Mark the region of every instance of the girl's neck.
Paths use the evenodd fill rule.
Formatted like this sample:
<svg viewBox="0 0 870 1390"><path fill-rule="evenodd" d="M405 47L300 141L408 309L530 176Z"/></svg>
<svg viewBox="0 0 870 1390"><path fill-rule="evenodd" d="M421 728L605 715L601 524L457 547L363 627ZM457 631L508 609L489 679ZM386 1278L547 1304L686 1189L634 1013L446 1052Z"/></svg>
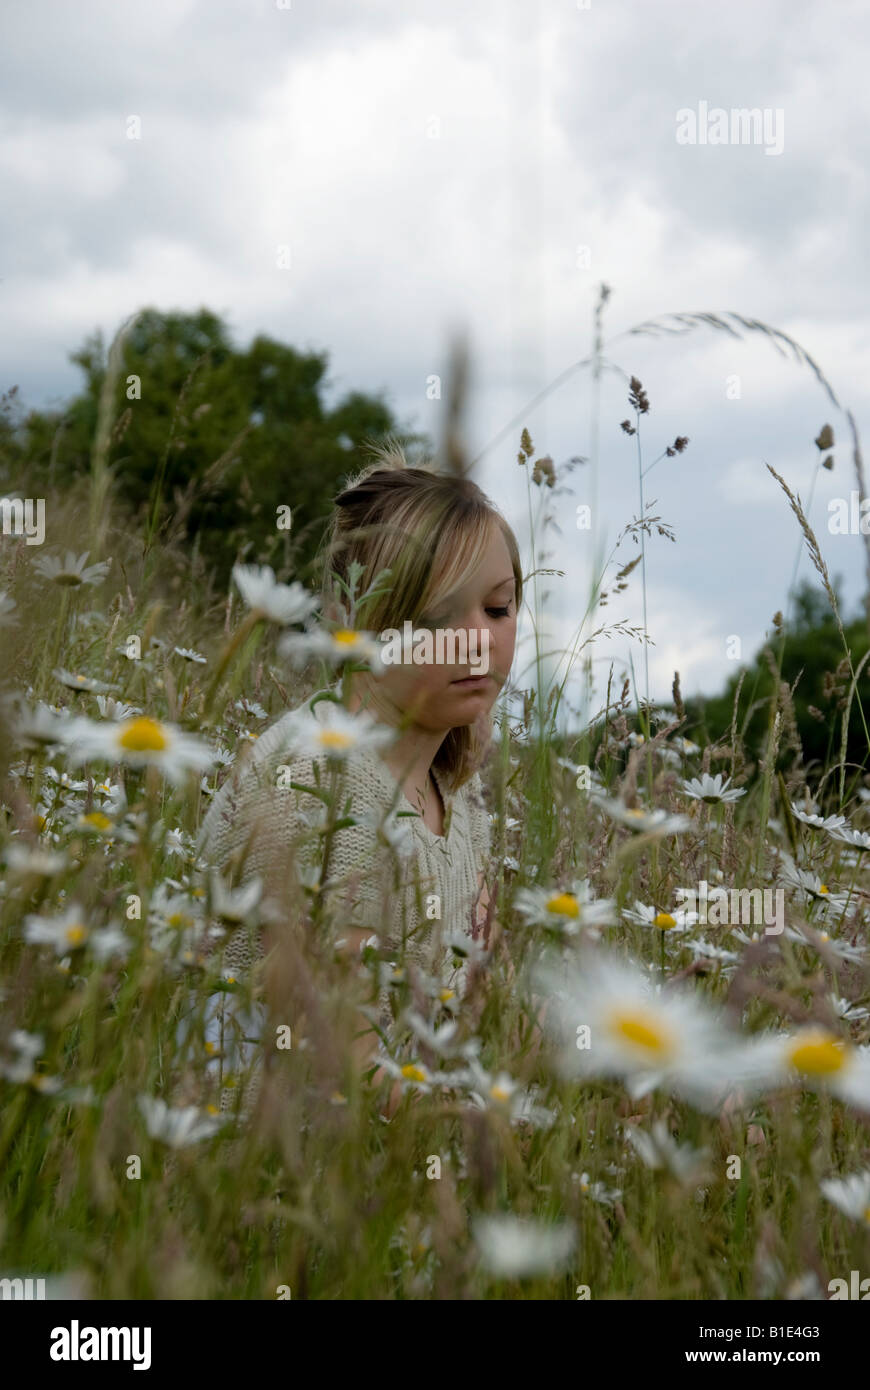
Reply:
<svg viewBox="0 0 870 1390"><path fill-rule="evenodd" d="M392 772L412 804L417 804L421 794L429 800L435 794L430 777L430 770L434 759L448 731L431 730L412 725L397 734L396 740L380 752L380 756ZM401 711L384 710L373 700L363 701L358 692L354 690L348 702L349 713L357 713L362 708L381 721L394 727L401 716Z"/></svg>

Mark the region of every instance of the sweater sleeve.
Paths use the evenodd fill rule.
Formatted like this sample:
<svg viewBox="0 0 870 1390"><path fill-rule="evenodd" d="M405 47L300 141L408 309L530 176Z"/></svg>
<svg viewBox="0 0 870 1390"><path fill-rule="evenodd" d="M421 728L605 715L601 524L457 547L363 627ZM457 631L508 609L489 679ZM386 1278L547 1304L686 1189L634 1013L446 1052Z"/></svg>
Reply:
<svg viewBox="0 0 870 1390"><path fill-rule="evenodd" d="M201 828L198 847L207 863L239 876L241 883L258 874L263 881L264 896L280 906L294 902L302 904L302 883L315 884L322 868L323 840L317 832L324 822L328 810L318 795L290 786L291 782L307 786L328 788L330 776L325 759L293 755L282 741L277 724L265 732L252 755L235 766L213 800ZM348 815L355 823L342 826L333 834L324 898L327 917L342 930L361 926L377 932L388 918L389 887L384 856L379 849L371 786L354 770L338 782L341 815L350 796ZM262 940L251 941L250 934L242 927L233 934L225 949L225 962L230 969L247 969L262 949Z"/></svg>

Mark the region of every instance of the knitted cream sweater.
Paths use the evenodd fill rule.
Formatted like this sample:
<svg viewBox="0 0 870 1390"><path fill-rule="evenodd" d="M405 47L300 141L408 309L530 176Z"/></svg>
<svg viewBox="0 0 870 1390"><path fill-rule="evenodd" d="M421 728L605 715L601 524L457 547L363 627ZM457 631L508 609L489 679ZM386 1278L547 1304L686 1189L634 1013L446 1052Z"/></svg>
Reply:
<svg viewBox="0 0 870 1390"><path fill-rule="evenodd" d="M490 852L490 827L478 772L451 794L443 773L432 768L445 808L444 835L436 835L408 802L389 767L375 750L355 750L341 767L339 792L342 814L356 822L336 830L322 897L339 934L352 927L369 927L399 967L411 963L446 982L453 959L450 938L471 936L479 890L478 872L486 867ZM327 809L319 798L290 784L329 787L330 773L325 755L305 756L287 740L295 711L288 712L262 734L246 759L240 757L214 798L201 827L197 851L214 867L241 860L241 881L260 874L268 897L281 902L290 883L318 881L322 845L313 829L322 824ZM241 928L232 935L224 953L225 964L238 974L251 967L262 950L262 938ZM306 704L319 720L329 703L321 699L311 710L311 698Z"/></svg>

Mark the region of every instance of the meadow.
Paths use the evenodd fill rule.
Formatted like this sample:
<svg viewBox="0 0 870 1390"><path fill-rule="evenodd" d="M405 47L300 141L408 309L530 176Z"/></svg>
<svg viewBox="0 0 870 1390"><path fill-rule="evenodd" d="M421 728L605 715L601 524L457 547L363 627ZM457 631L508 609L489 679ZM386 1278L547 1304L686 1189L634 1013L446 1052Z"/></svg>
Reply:
<svg viewBox="0 0 870 1390"><path fill-rule="evenodd" d="M639 580L640 553L597 585L562 674L553 680L539 648L520 714L501 707L484 778L492 826L491 897L501 933L461 1000L438 988L413 988L373 942L353 956L341 948L341 925L307 909L291 950L275 922L268 966L239 979L223 963L228 939L271 920L258 894L214 877L196 856L196 830L229 765L277 716L347 668L337 654L294 671L277 653L300 593L291 565L258 575L263 603L245 603L243 582L217 587L202 558L171 533L158 538L116 504L106 454L113 414L104 405L90 477L46 492L46 545L8 534L0 542L0 637L3 659L0 723L0 1275L45 1277L56 1291L107 1299L827 1299L833 1280L870 1276L870 998L867 927L870 780L839 751L823 769L803 765L788 684L777 685L761 750L746 745L736 713L728 730L688 731L678 679L668 708L647 705L642 675L608 696L576 735L562 733L556 716L570 682L588 679L590 653L608 638L600 598ZM256 1105L221 1108L222 1094L245 1089L230 1039L216 1043L207 1021L216 999L232 995L241 1008L265 1000L274 1025ZM387 979L406 1026L390 1055L402 1100L391 1119L382 1114L384 1089L350 1064L360 1005ZM703 914L699 885L783 894L782 930ZM558 477L524 430L508 464L525 468L532 524ZM786 498L827 590L825 565L798 498ZM845 722L864 719L848 647ZM642 426L644 388L631 379L628 432ZM541 621L540 575L529 583L529 621ZM641 543L660 518L627 523ZM25 476L5 480L8 492L29 495Z"/></svg>

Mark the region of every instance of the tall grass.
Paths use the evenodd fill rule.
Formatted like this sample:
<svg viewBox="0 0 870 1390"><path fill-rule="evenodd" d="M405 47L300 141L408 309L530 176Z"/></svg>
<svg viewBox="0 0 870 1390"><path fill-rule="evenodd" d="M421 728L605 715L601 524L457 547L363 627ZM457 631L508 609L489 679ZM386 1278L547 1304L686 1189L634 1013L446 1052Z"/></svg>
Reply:
<svg viewBox="0 0 870 1390"><path fill-rule="evenodd" d="M264 970L228 979L222 955L231 931L255 927L257 908L220 938L203 934L216 919L210 880L193 854L196 829L230 758L322 682L319 670L292 675L275 658L275 631L253 621L171 540L149 556L159 495L143 530L115 508L104 462L109 415L101 409L92 489L48 497L49 548L86 531L113 569L101 585L60 585L40 575L25 543L6 539L0 558L0 587L16 604L4 629L0 916L0 1272L74 1276L96 1298L571 1298L726 1298L810 1296L856 1267L870 1274L870 1219L852 1219L825 1198L820 1182L868 1165L868 1110L793 1078L709 1112L658 1086L638 1098L618 1079L564 1077L532 967L547 946L568 965L605 952L634 958L669 995L677 987L728 1018L745 1037L816 1023L856 1049L869 1045L867 960L845 958L867 944L865 857L823 829L795 819L789 804L807 783L800 758L774 776L783 720L781 693L774 694L762 773L737 803L690 800L682 783L727 758L738 783L751 756L735 722L713 748L685 743L679 704L658 721L645 688L607 693L605 707L566 740L556 719L578 659L622 625L597 619L606 566L598 568L579 633L551 679L539 635L545 606L534 588L532 684L515 672L523 713L503 709L486 775L493 830L492 884L503 937L468 997L429 1010L433 1026L456 1019L455 1048L472 1043L486 1075L508 1074L517 1087L460 1080L460 1061L401 1031L391 1043L396 1060L449 1084L421 1092L410 1078L397 1113L385 1120L382 1090L351 1063L352 1044L380 963L373 947L354 960L336 946L341 922L320 931L266 920L271 950ZM28 731L27 711L42 705L112 719L87 689L62 684L59 669L106 683L111 697L203 739L222 757L216 771L175 786L152 770L94 761L78 769ZM788 888L788 934L746 942L726 927L673 932L626 916L636 901L668 914L682 885L769 887L783 882L776 850L791 846L799 868L850 894L840 913L798 882ZM230 1050L208 1042L206 1010L222 993L269 1008L257 1103L225 1113L223 1127L176 1149L149 1131L139 1098L156 1097L218 1123L222 1089L244 1094L242 1073L228 1072ZM520 1278L487 1263L476 1235L478 1217L506 1213L544 1225L568 1225L575 1241L571 1257ZM550 898L580 891L580 879L594 898L615 901L613 923L587 927L580 893L575 935L517 909L519 889L541 887ZM87 932L115 924L127 949L99 959L86 936L63 951L25 939L33 917L54 918L75 903ZM703 1156L692 1169L649 1167L626 1136L627 1125L649 1137L657 1124ZM526 431L520 449L528 483L531 570L537 570L549 474ZM596 790L631 808L689 816L681 833L635 832L604 810ZM866 805L840 769L834 808L864 826ZM395 1005L427 1003L399 981ZM278 1025L291 1029L291 1047L270 1045ZM617 591L635 566L620 565Z"/></svg>

